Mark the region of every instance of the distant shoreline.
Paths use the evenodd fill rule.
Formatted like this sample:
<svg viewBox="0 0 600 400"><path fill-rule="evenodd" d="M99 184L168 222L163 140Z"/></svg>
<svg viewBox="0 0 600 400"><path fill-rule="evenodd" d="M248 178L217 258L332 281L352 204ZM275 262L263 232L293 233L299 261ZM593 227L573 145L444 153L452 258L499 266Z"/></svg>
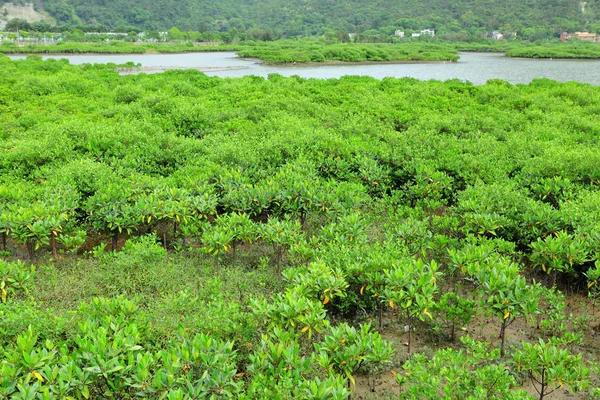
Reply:
<svg viewBox="0 0 600 400"><path fill-rule="evenodd" d="M341 61L333 60L321 62L303 62L289 63L264 61L256 57L241 57L236 55L236 57L242 60L252 61L258 64L278 66L287 66L291 67L298 66L324 66L355 65L399 64L432 64L455 63L460 61L459 59L455 60L396 60L374 61ZM43 56L129 56L159 55L172 56L180 54L199 53L209 53L212 51L199 51L197 52L169 53L147 52L149 53L4 53L8 57L25 57L29 54L33 54ZM187 69L186 67L146 67L149 68ZM223 50L221 51L214 51L219 53L228 52L236 54L238 52L231 50ZM197 67L200 68L230 68L228 67ZM198 68L196 67L190 67L188 69ZM231 67L237 69L241 67Z"/></svg>
<svg viewBox="0 0 600 400"><path fill-rule="evenodd" d="M211 72L224 71L241 70L248 69L248 67L242 66L202 67L203 66L195 67L175 66L145 67L143 66L138 68L117 70L120 75L136 75L142 73L152 74L165 72L171 70L196 70L202 72Z"/></svg>
<svg viewBox="0 0 600 400"><path fill-rule="evenodd" d="M239 57L244 60L255 61L260 64L287 67L300 67L329 66L352 65L367 65L390 64L434 64L455 63L460 61L458 60L402 60L380 61L356 61L352 62L344 61L335 61L313 62L283 63L263 61L257 58Z"/></svg>

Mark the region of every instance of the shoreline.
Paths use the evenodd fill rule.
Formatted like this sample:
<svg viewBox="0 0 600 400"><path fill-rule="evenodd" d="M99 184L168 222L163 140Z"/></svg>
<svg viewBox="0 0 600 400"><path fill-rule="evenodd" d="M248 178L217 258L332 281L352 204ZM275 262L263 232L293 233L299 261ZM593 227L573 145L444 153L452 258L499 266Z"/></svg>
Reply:
<svg viewBox="0 0 600 400"><path fill-rule="evenodd" d="M315 66L329 66L352 65L367 65L390 64L432 64L457 63L461 59L431 60L396 60L374 61L369 60L361 61L346 61L332 60L321 62L294 62L290 63L280 62L270 62L254 57L243 57L237 56L237 51L231 50L214 50L210 51L198 51L184 52L164 53L156 52L134 53L92 53L94 52L85 53L1 53L8 57L25 57L30 54L45 56L124 56L165 55L172 55L196 53L205 53L216 52L221 53L230 52L235 54L235 56L241 60L250 61L260 64L265 65L288 67L306 66L310 67Z"/></svg>
<svg viewBox="0 0 600 400"><path fill-rule="evenodd" d="M202 67L168 66L160 66L146 67L142 66L142 67L131 69L122 69L116 71L121 75L136 75L142 73L151 74L162 73L171 70L196 70L202 72L211 72L224 71L241 70L248 69L248 67L242 66L233 66L211 67Z"/></svg>
<svg viewBox="0 0 600 400"><path fill-rule="evenodd" d="M561 58L559 57L530 57L514 56L510 56L505 54L505 57L512 59L529 60L552 61L586 61L595 62L600 61L600 57L594 58L577 58L565 57Z"/></svg>
<svg viewBox="0 0 600 400"><path fill-rule="evenodd" d="M243 58L247 60L258 60L260 64L271 66L292 67L299 67L330 66L359 65L374 65L383 64L387 65L398 64L435 64L456 63L460 61L460 59L452 60L401 60L379 61L339 61L335 60L320 62L308 62L288 63L268 62L257 59Z"/></svg>
<svg viewBox="0 0 600 400"><path fill-rule="evenodd" d="M194 53L208 53L212 52L221 53L227 52L236 53L238 52L234 50L212 50L172 52L166 52L150 51L141 53L137 52L130 53L124 52L123 53L119 52L114 53L112 52L44 52L12 52L0 53L8 57L13 56L22 56L26 57L28 55L53 56L116 56L114 55L122 56L132 56L155 55L180 55Z"/></svg>

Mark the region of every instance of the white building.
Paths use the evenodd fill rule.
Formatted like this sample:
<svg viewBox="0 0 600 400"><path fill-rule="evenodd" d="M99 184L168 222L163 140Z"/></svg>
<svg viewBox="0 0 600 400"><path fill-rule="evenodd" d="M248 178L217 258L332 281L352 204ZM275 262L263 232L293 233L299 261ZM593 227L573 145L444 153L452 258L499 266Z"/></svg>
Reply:
<svg viewBox="0 0 600 400"><path fill-rule="evenodd" d="M423 35L434 37L435 35L435 30L433 29L425 29L420 32Z"/></svg>
<svg viewBox="0 0 600 400"><path fill-rule="evenodd" d="M405 37L405 32L399 30L395 30L394 34L396 37L403 38Z"/></svg>

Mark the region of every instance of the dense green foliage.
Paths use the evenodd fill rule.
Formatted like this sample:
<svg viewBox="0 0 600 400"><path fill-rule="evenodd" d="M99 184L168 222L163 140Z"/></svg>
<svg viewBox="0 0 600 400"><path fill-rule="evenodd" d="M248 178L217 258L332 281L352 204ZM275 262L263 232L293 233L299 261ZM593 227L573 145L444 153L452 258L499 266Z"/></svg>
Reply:
<svg viewBox="0 0 600 400"><path fill-rule="evenodd" d="M279 32L286 36L322 34L327 29L349 32L384 31L388 35L392 34L394 29L417 30L434 27L440 34L463 32L472 34L497 30L508 32L517 31L525 36L547 37L565 30L599 29L597 15L600 6L596 0L587 1L583 12L579 0L530 1L526 2L509 1L463 0L419 2L404 0L366 1L351 0L341 1L321 1L309 0L298 2L289 2L274 0L264 2L233 0L215 2L206 0L182 1L168 0L156 1L119 1L49 0L44 3L44 9L50 13L60 25L94 24L111 27L122 26L141 29L166 30L173 26L186 30L246 31L253 29L265 29Z"/></svg>
<svg viewBox="0 0 600 400"><path fill-rule="evenodd" d="M59 43L52 45L37 45L33 44L21 47L17 46L10 42L3 43L0 47L0 53L9 54L83 54L87 53L110 54L133 54L156 53L180 53L191 52L214 51L234 51L242 47L240 46L225 45L217 46L195 46L191 43L186 45L164 44L134 44L116 41L103 44L63 43Z"/></svg>
<svg viewBox="0 0 600 400"><path fill-rule="evenodd" d="M303 41L283 41L267 42L249 47L245 47L237 53L240 57L255 57L265 61L278 63L339 61L343 62L382 61L426 61L457 60L459 57L451 46L445 45L434 45L426 43L406 43L398 45L329 44Z"/></svg>
<svg viewBox="0 0 600 400"><path fill-rule="evenodd" d="M439 389L456 399L472 393L474 399L527 398L518 385L531 377L542 395L556 389L575 391L599 386L591 362L599 360L587 314L576 318L566 310L564 291L582 290L595 300L600 254L600 87L539 79L526 86L495 80L479 87L460 81L445 82L347 76L329 80L250 76L238 79L212 78L196 71L171 71L155 75L121 76L105 65L72 66L64 61L30 59L14 62L0 54L0 269L0 396L19 399L90 398L136 398L345 399L359 375L373 376L393 368L405 398L439 398ZM490 338L477 337L474 323L493 332ZM440 349L424 351L423 343Z"/></svg>
<svg viewBox="0 0 600 400"><path fill-rule="evenodd" d="M537 46L525 45L512 45L506 52L507 56L514 57L541 58L570 59L600 59L600 43L593 43L574 41L567 43L549 43Z"/></svg>
<svg viewBox="0 0 600 400"><path fill-rule="evenodd" d="M397 45L325 44L312 41L292 41L282 40L274 42L254 42L250 41L235 45L205 46L195 46L191 43L186 45L164 44L132 44L124 42L112 42L104 44L62 43L54 45L31 45L19 47L8 41L0 46L0 53L11 54L42 54L46 53L75 54L90 53L121 54L168 53L201 52L206 51L231 51L238 50L238 55L242 57L255 57L267 62L279 63L340 61L345 62L376 61L430 61L455 60L459 58L452 46L423 43L408 43Z"/></svg>
<svg viewBox="0 0 600 400"><path fill-rule="evenodd" d="M32 44L20 47L8 41L0 45L0 53L9 54L83 54L88 53L113 54L178 53L212 51L237 51L237 55L241 57L257 58L270 63L342 62L379 62L392 61L399 62L422 61L454 61L459 59L458 51L504 52L511 57L544 58L565 58L596 59L600 58L600 44L571 41L566 43L546 42L539 44L527 44L520 42L510 42L491 41L476 43L406 41L395 44L369 44L339 43L322 40L309 39L301 40L284 40L270 42L246 41L235 44L223 44L212 46L194 46L191 41L184 44L165 43L155 44L150 43L136 44L120 41L114 41L107 43L90 43L62 42L52 45L40 45Z"/></svg>

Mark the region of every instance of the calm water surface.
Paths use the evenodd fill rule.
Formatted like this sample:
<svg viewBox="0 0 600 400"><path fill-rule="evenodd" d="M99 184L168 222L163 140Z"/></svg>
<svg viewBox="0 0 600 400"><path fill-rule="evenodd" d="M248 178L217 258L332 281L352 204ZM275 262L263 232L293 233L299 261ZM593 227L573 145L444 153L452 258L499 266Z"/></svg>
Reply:
<svg viewBox="0 0 600 400"><path fill-rule="evenodd" d="M515 59L507 57L500 53L460 53L461 59L456 63L377 64L319 65L296 65L282 66L264 65L254 60L240 59L230 52L206 52L204 53L124 55L64 55L44 56L44 58L67 58L72 64L93 63L114 63L121 64L132 61L146 67L191 67L203 70L207 75L225 77L237 77L249 75L266 76L273 73L289 76L296 75L306 78L338 78L344 75L363 75L381 79L385 77L410 77L426 80L434 79L439 80L458 79L480 85L491 79L498 78L514 83L528 83L537 78L547 78L559 81L576 81L600 86L600 61ZM12 56L14 60L25 56Z"/></svg>

